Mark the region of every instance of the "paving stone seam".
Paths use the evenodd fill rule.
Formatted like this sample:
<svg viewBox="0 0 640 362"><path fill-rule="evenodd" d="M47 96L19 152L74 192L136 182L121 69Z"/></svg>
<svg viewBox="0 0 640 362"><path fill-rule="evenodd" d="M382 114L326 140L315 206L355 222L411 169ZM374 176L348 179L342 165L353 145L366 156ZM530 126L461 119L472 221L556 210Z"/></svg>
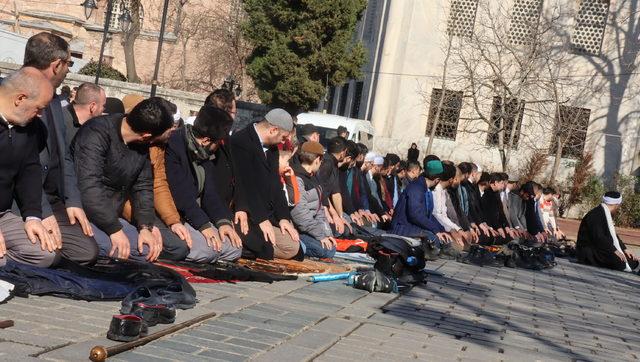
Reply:
<svg viewBox="0 0 640 362"><path fill-rule="evenodd" d="M309 359L310 361L314 361L315 359L319 357L332 348L344 339L349 337L356 330L364 325L364 323L358 322L358 324L344 335L338 335L338 339L329 346L316 353L311 357ZM350 319L342 318L337 318L335 319L341 319L348 320Z"/></svg>

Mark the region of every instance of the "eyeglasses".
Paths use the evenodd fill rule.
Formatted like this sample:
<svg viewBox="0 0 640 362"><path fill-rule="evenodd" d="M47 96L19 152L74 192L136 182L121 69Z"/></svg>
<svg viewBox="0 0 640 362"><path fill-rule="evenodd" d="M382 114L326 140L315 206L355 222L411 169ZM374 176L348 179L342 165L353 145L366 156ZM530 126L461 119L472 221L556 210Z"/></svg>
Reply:
<svg viewBox="0 0 640 362"><path fill-rule="evenodd" d="M74 65L75 64L73 60L69 59L67 60L61 59L61 62L63 62L67 64L68 66L68 68L72 68Z"/></svg>

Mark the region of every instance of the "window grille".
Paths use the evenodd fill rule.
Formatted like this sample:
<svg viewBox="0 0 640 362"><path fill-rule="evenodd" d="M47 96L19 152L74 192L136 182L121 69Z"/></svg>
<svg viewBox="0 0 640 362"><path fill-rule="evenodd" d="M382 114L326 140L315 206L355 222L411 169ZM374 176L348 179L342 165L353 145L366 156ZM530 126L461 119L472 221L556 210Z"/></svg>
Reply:
<svg viewBox="0 0 640 362"><path fill-rule="evenodd" d="M447 27L447 31L450 35L462 37L472 37L478 4L478 0L451 0L450 11Z"/></svg>
<svg viewBox="0 0 640 362"><path fill-rule="evenodd" d="M552 141L552 150L556 152L558 145L558 135L562 143L564 142L562 153L562 158L572 158L576 159L581 157L584 151L591 110L577 107L560 106L555 116L556 124L560 128L554 134Z"/></svg>
<svg viewBox="0 0 640 362"><path fill-rule="evenodd" d="M445 90L443 105L438 118L439 120L437 124L434 136L438 138L453 140L455 141L457 132L460 114L462 106L463 92L459 91ZM429 137L435 120L440 100L443 94L441 89L433 88L431 95L430 107L426 132L426 136Z"/></svg>
<svg viewBox="0 0 640 362"><path fill-rule="evenodd" d="M514 5L512 10L509 37L509 41L514 45L521 45L530 44L536 35L543 2L542 0L515 0Z"/></svg>
<svg viewBox="0 0 640 362"><path fill-rule="evenodd" d="M600 54L602 43L604 37L610 2L609 0L581 0L579 10L576 19L574 31L572 36L571 43L574 52L581 54L598 55Z"/></svg>

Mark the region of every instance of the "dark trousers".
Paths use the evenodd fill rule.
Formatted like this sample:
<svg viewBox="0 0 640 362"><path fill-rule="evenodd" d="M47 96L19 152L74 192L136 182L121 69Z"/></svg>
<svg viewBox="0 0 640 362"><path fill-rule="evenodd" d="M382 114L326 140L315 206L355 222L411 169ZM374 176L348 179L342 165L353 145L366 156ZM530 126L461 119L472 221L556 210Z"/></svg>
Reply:
<svg viewBox="0 0 640 362"><path fill-rule="evenodd" d="M190 250L185 241L181 240L178 235L174 233L158 218L156 218L155 224L159 229L162 236L163 245L163 249L159 258L176 261L180 261L184 260L187 256L189 254Z"/></svg>
<svg viewBox="0 0 640 362"><path fill-rule="evenodd" d="M335 246L329 249L325 249L322 245L320 241L309 235L305 234L300 234L300 239L303 246L304 252L305 255L310 257L325 258L333 258L336 251Z"/></svg>
<svg viewBox="0 0 640 362"><path fill-rule="evenodd" d="M60 202L52 205L52 209L59 226L62 237L62 248L60 251L60 255L65 258L84 266L94 264L97 259L99 250L96 240L92 237L85 235L79 223L71 224L67 214L65 205Z"/></svg>

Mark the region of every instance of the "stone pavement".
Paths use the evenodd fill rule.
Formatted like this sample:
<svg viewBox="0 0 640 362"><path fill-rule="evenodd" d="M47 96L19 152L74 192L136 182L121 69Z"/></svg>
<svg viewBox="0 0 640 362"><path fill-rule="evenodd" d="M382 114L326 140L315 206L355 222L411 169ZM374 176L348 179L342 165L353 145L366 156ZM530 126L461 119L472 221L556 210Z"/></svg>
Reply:
<svg viewBox="0 0 640 362"><path fill-rule="evenodd" d="M429 264L444 275L429 277L428 285L414 288L401 296L390 294L371 294L345 286L339 282L312 284L300 280L266 284L255 283L195 285L200 303L193 310L179 311L177 323L211 311L220 313L216 318L114 357L109 361L197 361L222 360L293 361L306 360L329 361L375 360L500 361L638 360L640 356L640 316L637 305L640 295L639 276L596 269L561 260L555 269L540 272L502 268L484 268L447 261ZM114 344L104 338L111 314L117 311L118 303L92 303L45 297L15 299L0 307L0 319L15 319L16 327L0 331L0 361L81 361L86 359L91 346Z"/></svg>

